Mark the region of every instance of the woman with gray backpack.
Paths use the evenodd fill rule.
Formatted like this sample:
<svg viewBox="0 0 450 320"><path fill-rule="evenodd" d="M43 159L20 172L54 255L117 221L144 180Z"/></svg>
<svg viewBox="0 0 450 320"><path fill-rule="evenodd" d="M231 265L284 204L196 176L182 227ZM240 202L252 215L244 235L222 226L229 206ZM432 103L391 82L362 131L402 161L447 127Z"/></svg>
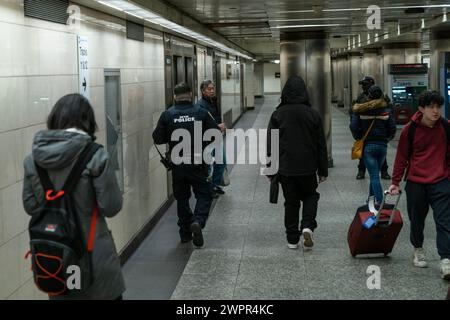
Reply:
<svg viewBox="0 0 450 320"><path fill-rule="evenodd" d="M97 128L93 110L88 100L79 94L71 94L63 97L56 103L47 120L48 130L39 131L35 136L32 147L32 152L24 161L23 203L25 210L32 218L29 225L30 251L26 256L30 256L34 280L39 289L48 294L50 299L121 299L125 286L119 259L111 233L108 228L105 217L114 217L122 209L122 196L114 172L111 168L107 151L95 142L94 134Z"/></svg>

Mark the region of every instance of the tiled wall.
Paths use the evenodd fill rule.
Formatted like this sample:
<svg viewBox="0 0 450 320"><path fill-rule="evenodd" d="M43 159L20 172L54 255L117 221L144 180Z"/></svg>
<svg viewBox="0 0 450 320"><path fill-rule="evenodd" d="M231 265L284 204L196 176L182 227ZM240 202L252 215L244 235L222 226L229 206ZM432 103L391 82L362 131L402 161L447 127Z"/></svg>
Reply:
<svg viewBox="0 0 450 320"><path fill-rule="evenodd" d="M71 31L67 26L24 17L21 1L0 1L0 37L2 45L0 52L0 169L0 299L34 299L47 297L35 290L28 262L22 258L28 249L27 225L30 218L23 211L21 195L23 174L22 163L25 156L30 152L32 139L37 131L45 128L45 120L54 103L65 94L78 92L77 43L77 34L88 36L89 48L90 80L91 100L99 127L98 142L105 144L104 80L104 69L119 69L121 77L121 98L122 110L124 175L125 189L123 210L117 217L107 220L120 252L167 199L167 178L165 170L160 163L150 135L164 107L164 71L162 34L146 29L145 43L126 39L123 20L81 7L82 21L80 30Z"/></svg>
<svg viewBox="0 0 450 320"><path fill-rule="evenodd" d="M237 120L241 113L241 100L240 96L241 92L240 85L240 64L236 64L235 60L231 60L222 58L221 61L221 65L220 69L221 73L221 101L222 115L232 110L232 122ZM228 76L227 74L227 70L230 71ZM228 70L227 65L229 65Z"/></svg>

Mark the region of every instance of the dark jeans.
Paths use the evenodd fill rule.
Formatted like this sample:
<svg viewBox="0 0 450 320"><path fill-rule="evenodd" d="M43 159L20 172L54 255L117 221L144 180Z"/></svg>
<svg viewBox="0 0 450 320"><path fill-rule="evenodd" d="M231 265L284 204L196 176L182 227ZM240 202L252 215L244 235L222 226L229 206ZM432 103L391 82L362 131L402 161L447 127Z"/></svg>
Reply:
<svg viewBox="0 0 450 320"><path fill-rule="evenodd" d="M224 172L227 165L226 162L226 151L224 145L223 147L223 152L222 157L224 158L220 161L215 162L213 165L213 169L212 182L214 187L218 187L222 183L223 177ZM215 156L215 152L213 150L213 156ZM216 163L218 162L223 162L221 163Z"/></svg>
<svg viewBox="0 0 450 320"><path fill-rule="evenodd" d="M366 171L366 167L364 163L363 158L361 158L360 160L359 158L358 169L360 172L364 172ZM388 172L388 168L387 159L385 159L381 167L381 171L382 173L386 173Z"/></svg>
<svg viewBox="0 0 450 320"><path fill-rule="evenodd" d="M370 177L369 196L375 196L376 203L381 203L383 196L383 192L380 179L380 169L382 164L385 160L387 151L387 145L369 144L364 146L363 159L368 171Z"/></svg>
<svg viewBox="0 0 450 320"><path fill-rule="evenodd" d="M429 210L430 205L433 210L434 218L436 226L437 236L437 246L438 252L442 259L446 258L450 258L450 181L446 179L434 184L421 184L407 181L405 188L407 199L407 205L408 215L411 223L410 238L411 244L416 248L421 248L424 241L424 230L426 217Z"/></svg>
<svg viewBox="0 0 450 320"><path fill-rule="evenodd" d="M193 221L198 222L203 229L209 214L212 201L212 187L211 183L207 181L207 166L180 165L173 168L173 180L172 184L173 188L174 196L177 201L178 225L180 228L180 235L191 235L190 226ZM196 199L197 199L194 212L193 214L189 202L191 195L191 186L192 188Z"/></svg>
<svg viewBox="0 0 450 320"><path fill-rule="evenodd" d="M297 244L299 241L302 229L307 228L311 229L312 231L318 226L316 221L318 202L320 195L316 190L318 186L317 177L314 173L314 175L302 176L279 176L285 200L285 225L287 237L287 241L291 244ZM299 231L299 212L301 204L300 200L303 202L302 219Z"/></svg>

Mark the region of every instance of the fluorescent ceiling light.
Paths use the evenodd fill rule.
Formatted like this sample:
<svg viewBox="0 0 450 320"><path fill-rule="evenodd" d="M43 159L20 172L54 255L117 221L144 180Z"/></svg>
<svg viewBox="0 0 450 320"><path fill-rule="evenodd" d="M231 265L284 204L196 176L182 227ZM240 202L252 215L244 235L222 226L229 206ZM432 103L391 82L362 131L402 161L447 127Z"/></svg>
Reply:
<svg viewBox="0 0 450 320"><path fill-rule="evenodd" d="M131 15L140 19L144 19L143 17L137 14L130 11L124 11L126 14Z"/></svg>
<svg viewBox="0 0 450 320"><path fill-rule="evenodd" d="M274 12L274 14L278 14L293 13L312 13L315 11L313 10L298 10L296 11L284 11Z"/></svg>
<svg viewBox="0 0 450 320"><path fill-rule="evenodd" d="M343 17L338 18L334 17L330 18L315 18L297 19L281 19L269 20L269 22L280 22L297 21L321 21L326 20L324 21L331 20L349 20L349 18Z"/></svg>
<svg viewBox="0 0 450 320"><path fill-rule="evenodd" d="M450 5L418 5L414 6L399 6L385 7L381 7L381 9L401 9L418 8L445 8L450 7Z"/></svg>
<svg viewBox="0 0 450 320"><path fill-rule="evenodd" d="M122 9L114 5L113 4L106 1L96 1L102 4L117 10L122 11L123 11Z"/></svg>
<svg viewBox="0 0 450 320"><path fill-rule="evenodd" d="M112 5L117 7L121 9L123 11L129 11L138 10L141 8L129 2L121 0L109 0L107 1L103 1L106 2L111 3Z"/></svg>
<svg viewBox="0 0 450 320"><path fill-rule="evenodd" d="M294 25L280 26L270 27L275 29L292 28L301 28L318 27L328 27L341 26L341 24L320 24L316 25Z"/></svg>
<svg viewBox="0 0 450 320"><path fill-rule="evenodd" d="M326 12L332 12L349 11L365 11L368 9L364 8L345 8L343 9L325 9L321 11Z"/></svg>

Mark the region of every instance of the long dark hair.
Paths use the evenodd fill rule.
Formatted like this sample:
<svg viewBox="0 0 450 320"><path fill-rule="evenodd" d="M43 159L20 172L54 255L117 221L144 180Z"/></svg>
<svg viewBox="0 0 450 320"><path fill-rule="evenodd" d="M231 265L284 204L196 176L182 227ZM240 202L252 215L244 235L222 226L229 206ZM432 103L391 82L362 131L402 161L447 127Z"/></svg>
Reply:
<svg viewBox="0 0 450 320"><path fill-rule="evenodd" d="M50 130L61 130L71 128L76 128L89 134L94 141L96 137L94 134L97 129L94 112L92 107L88 100L83 96L79 94L68 94L57 101L49 115L47 121L47 128Z"/></svg>

